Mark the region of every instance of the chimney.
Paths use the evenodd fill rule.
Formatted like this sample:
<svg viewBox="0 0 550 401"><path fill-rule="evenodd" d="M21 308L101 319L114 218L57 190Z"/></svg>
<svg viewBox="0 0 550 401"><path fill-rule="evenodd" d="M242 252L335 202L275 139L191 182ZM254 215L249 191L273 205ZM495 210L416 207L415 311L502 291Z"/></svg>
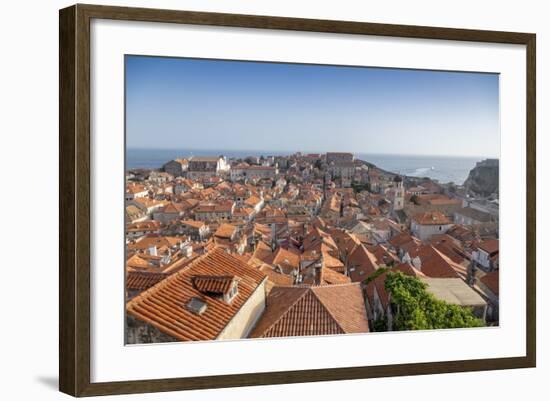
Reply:
<svg viewBox="0 0 550 401"><path fill-rule="evenodd" d="M474 259L472 258L468 267L467 276L467 281L468 285L473 286L475 283L475 274L477 269L475 263Z"/></svg>
<svg viewBox="0 0 550 401"><path fill-rule="evenodd" d="M277 234L276 223L272 223L271 229L272 243L272 250L274 251L277 245Z"/></svg>
<svg viewBox="0 0 550 401"><path fill-rule="evenodd" d="M256 237L254 231L255 230L253 230L251 238L250 246L253 253L256 249Z"/></svg>
<svg viewBox="0 0 550 401"><path fill-rule="evenodd" d="M413 266L418 270L421 271L422 263L421 264L421 260L417 255L412 261Z"/></svg>
<svg viewBox="0 0 550 401"><path fill-rule="evenodd" d="M157 249L156 245L155 245L148 247L148 251L149 255L153 256L157 256Z"/></svg>

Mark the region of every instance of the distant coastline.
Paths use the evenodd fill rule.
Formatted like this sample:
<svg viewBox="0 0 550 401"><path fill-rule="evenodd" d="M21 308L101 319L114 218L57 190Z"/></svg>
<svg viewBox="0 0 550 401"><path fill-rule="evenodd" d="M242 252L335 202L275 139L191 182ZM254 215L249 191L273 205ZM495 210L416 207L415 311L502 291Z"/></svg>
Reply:
<svg viewBox="0 0 550 401"><path fill-rule="evenodd" d="M387 171L413 177L427 177L443 183L453 182L459 185L463 184L471 170L475 167L476 163L484 159L483 157L445 156L401 155L355 153L355 157ZM223 154L229 158L240 158L248 156L289 155L296 152L249 150L237 151L233 150L203 149L152 149L128 148L126 154L126 169L134 169L138 168L153 169L161 168L164 163L178 157L189 157L195 155L204 155L211 156Z"/></svg>

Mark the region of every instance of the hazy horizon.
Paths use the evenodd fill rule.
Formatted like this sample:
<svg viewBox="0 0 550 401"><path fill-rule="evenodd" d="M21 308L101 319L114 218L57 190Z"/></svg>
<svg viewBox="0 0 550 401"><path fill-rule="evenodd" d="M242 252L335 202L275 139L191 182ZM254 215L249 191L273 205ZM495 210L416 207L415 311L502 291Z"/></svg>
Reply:
<svg viewBox="0 0 550 401"><path fill-rule="evenodd" d="M232 149L219 149L213 148L209 149L199 148L174 148L134 147L128 147L127 145L126 150L161 151L174 152L178 151L191 152L198 152L203 151L210 152L221 151L223 156L223 151L234 153L251 152L249 156L268 156L287 155L297 153L299 152L303 154L324 154L328 151L308 150L279 150L243 149L234 148ZM421 154L411 153L407 154L401 153L362 152L356 152L348 150L338 151L339 152L347 152L355 155L392 156L415 157L426 157L459 158L499 159L499 156L476 155L442 154ZM333 152L329 150L328 153Z"/></svg>
<svg viewBox="0 0 550 401"><path fill-rule="evenodd" d="M498 75L494 74L295 64L137 56L126 56L126 139L128 148L168 150L209 150L244 151L268 153L285 152L322 153L333 151L345 151L358 154L482 158L500 158Z"/></svg>

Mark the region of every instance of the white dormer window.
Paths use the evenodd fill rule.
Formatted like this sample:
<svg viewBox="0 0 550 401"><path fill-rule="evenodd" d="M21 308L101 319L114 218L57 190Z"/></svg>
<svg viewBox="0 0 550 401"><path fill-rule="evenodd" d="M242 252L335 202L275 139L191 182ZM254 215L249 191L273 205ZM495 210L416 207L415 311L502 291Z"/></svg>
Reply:
<svg viewBox="0 0 550 401"><path fill-rule="evenodd" d="M236 281L234 281L229 291L225 294L224 298L225 302L230 303L235 297L238 293L238 282Z"/></svg>

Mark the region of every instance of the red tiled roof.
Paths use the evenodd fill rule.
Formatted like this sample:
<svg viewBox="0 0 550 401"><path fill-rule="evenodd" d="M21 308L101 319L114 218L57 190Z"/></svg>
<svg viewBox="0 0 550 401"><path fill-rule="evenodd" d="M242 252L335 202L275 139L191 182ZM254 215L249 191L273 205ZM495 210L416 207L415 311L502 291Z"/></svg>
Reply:
<svg viewBox="0 0 550 401"><path fill-rule="evenodd" d="M255 196L251 196L247 199L246 199L244 203L250 206L254 206L261 202L261 199Z"/></svg>
<svg viewBox="0 0 550 401"><path fill-rule="evenodd" d="M387 248L379 244L371 248L372 249L367 248L375 257L378 265L382 265L385 264L387 265L398 260L397 256L392 253L389 252Z"/></svg>
<svg viewBox="0 0 550 401"><path fill-rule="evenodd" d="M381 304L385 310L388 305L389 301L389 297L387 292L385 288L385 280L388 272L384 272L378 276L367 284L366 289L367 296L369 300L370 305L373 306L375 305L375 298L374 300L375 289Z"/></svg>
<svg viewBox="0 0 550 401"><path fill-rule="evenodd" d="M155 269L156 270L160 269L160 266L156 266L152 265L149 261L151 259L150 255L140 254L134 254L126 260L126 264L127 270L131 271L136 269L141 270ZM156 257L157 260L161 258Z"/></svg>
<svg viewBox="0 0 550 401"><path fill-rule="evenodd" d="M170 275L156 272L152 273L150 272L136 271L128 271L126 277L126 288L129 290L135 290L142 291L152 287Z"/></svg>
<svg viewBox="0 0 550 401"><path fill-rule="evenodd" d="M485 251L490 254L494 253L499 251L499 240L495 239L489 239L481 242L477 247Z"/></svg>
<svg viewBox="0 0 550 401"><path fill-rule="evenodd" d="M449 258L454 262L458 264L461 264L465 262L465 253L461 243L454 238L446 234L440 235L435 235L431 237L430 242L437 250Z"/></svg>
<svg viewBox="0 0 550 401"><path fill-rule="evenodd" d="M227 238L227 239L231 238L234 233L236 229L236 227L230 224L221 224L216 231L214 235L215 236L221 238Z"/></svg>
<svg viewBox="0 0 550 401"><path fill-rule="evenodd" d="M495 270L495 271L490 272L483 276L480 280L491 292L497 296L499 295L499 270Z"/></svg>
<svg viewBox="0 0 550 401"><path fill-rule="evenodd" d="M366 249L364 245L359 245L353 250L348 259L348 263L349 269L348 268L349 275L353 282L361 282L363 281L378 269L376 258L373 254Z"/></svg>
<svg viewBox="0 0 550 401"><path fill-rule="evenodd" d="M352 333L365 333L369 331L366 311L361 290L358 284L339 285L316 287L274 287L268 296L266 311L249 337L273 337L322 335Z"/></svg>
<svg viewBox="0 0 550 401"><path fill-rule="evenodd" d="M180 213L184 212L186 208L181 204L172 202L162 208L162 212L165 213Z"/></svg>
<svg viewBox="0 0 550 401"><path fill-rule="evenodd" d="M356 246L360 244L360 241L356 234L349 233L341 229L334 229L330 231L331 235L338 247L339 251L343 254L349 254Z"/></svg>
<svg viewBox="0 0 550 401"><path fill-rule="evenodd" d="M426 275L419 270L417 269L409 263L401 263L391 268L391 271L399 271L405 274L410 276L421 277L426 277Z"/></svg>
<svg viewBox="0 0 550 401"><path fill-rule="evenodd" d="M451 222L445 215L440 212L434 211L422 213L415 215L412 219L418 223L416 224L425 225L444 225L451 224Z"/></svg>
<svg viewBox="0 0 550 401"><path fill-rule="evenodd" d="M125 209L126 215L129 220L132 220L146 216L146 213L136 206L134 205L129 205L125 207Z"/></svg>
<svg viewBox="0 0 550 401"><path fill-rule="evenodd" d="M231 288L234 282L239 280L239 278L233 275L196 275L192 277L192 282L196 289L203 293L223 294L227 294Z"/></svg>
<svg viewBox="0 0 550 401"><path fill-rule="evenodd" d="M181 222L184 226L185 225L198 229L203 228L201 227L205 226L205 223L201 221L189 220L185 220Z"/></svg>
<svg viewBox="0 0 550 401"><path fill-rule="evenodd" d="M322 243L333 249L337 250L338 248L331 235L316 227L315 227L305 236L303 243L303 247L305 251L312 249L319 249Z"/></svg>
<svg viewBox="0 0 550 401"><path fill-rule="evenodd" d="M195 213L204 213L221 212L225 212L223 213L229 212L233 209L234 203L230 202L232 203L227 203L207 204L203 204L199 205L195 210Z"/></svg>
<svg viewBox="0 0 550 401"><path fill-rule="evenodd" d="M389 269L383 273L367 284L367 295L369 299L369 303L374 306L374 291L376 288L376 292L384 309L387 308L390 301L390 294L386 290L386 279L388 272L393 271L391 272L399 271L404 274L411 276L420 277L426 277L426 275L416 269L411 265L407 263L402 263Z"/></svg>
<svg viewBox="0 0 550 401"><path fill-rule="evenodd" d="M416 269L411 265L407 263L401 263L401 264L394 266L381 274L367 284L366 289L367 295L369 299L369 303L374 306L374 295L375 289L381 303L384 309L388 306L390 299L389 295L385 287L385 281L388 272L392 272L399 271L406 275L418 277L425 277L425 275L421 272Z"/></svg>
<svg viewBox="0 0 550 401"><path fill-rule="evenodd" d="M126 307L129 314L155 327L164 333L180 341L197 340L211 340L216 338L254 292L266 278L259 270L226 253L222 249L217 248L198 258L188 266L167 278L127 303ZM193 283L193 277L199 275L232 275L240 277L238 292L230 303L225 302L217 297L210 297L196 289ZM199 314L194 313L186 307L192 298L198 298L207 305L206 312Z"/></svg>
<svg viewBox="0 0 550 401"><path fill-rule="evenodd" d="M126 225L126 231L130 232L135 231L147 231L156 230L160 229L160 222L156 221L145 221L141 222L138 222Z"/></svg>
<svg viewBox="0 0 550 401"><path fill-rule="evenodd" d="M187 238L174 237L162 236L148 236L135 243L128 245L128 248L134 250L143 250L147 249L152 246L161 247L163 246L170 247L174 246L182 242L186 241Z"/></svg>
<svg viewBox="0 0 550 401"><path fill-rule="evenodd" d="M329 268L320 268L320 285L324 285L343 284L352 282L351 278L340 272Z"/></svg>
<svg viewBox="0 0 550 401"><path fill-rule="evenodd" d="M346 269L345 268L344 264L338 259L332 256L328 253L323 251L322 255L323 259L323 267L329 268L334 270L337 271L342 272Z"/></svg>
<svg viewBox="0 0 550 401"><path fill-rule="evenodd" d="M134 194L144 192L146 191L146 188L144 186L137 184L131 184L126 187L126 193Z"/></svg>
<svg viewBox="0 0 550 401"><path fill-rule="evenodd" d="M459 273L465 274L465 268L459 264L455 263L436 249L431 245L422 245L417 248L409 250L408 252L411 259L418 257L421 262L421 266L419 270L428 277L437 278L455 278L459 277Z"/></svg>
<svg viewBox="0 0 550 401"><path fill-rule="evenodd" d="M282 272L288 273L294 269L298 269L300 265L300 256L293 252L279 247L275 252L271 254L271 257L266 260L266 263L270 264L274 266L278 266L284 271Z"/></svg>
<svg viewBox="0 0 550 401"><path fill-rule="evenodd" d="M269 293L274 286L289 286L293 285L294 281L293 277L289 275L283 274L276 271L270 266L266 264L261 264L258 268L262 273L266 274L268 278L268 282L266 284L266 293Z"/></svg>
<svg viewBox="0 0 550 401"><path fill-rule="evenodd" d="M171 274L181 270L183 269L200 256L197 253L193 252L192 256L188 258L184 257L182 257L176 260L170 264L163 268L163 272Z"/></svg>
<svg viewBox="0 0 550 401"><path fill-rule="evenodd" d="M388 242L395 248L401 248L405 245L413 242L418 243L418 241L413 237L409 234L405 232L402 232L392 237Z"/></svg>
<svg viewBox="0 0 550 401"><path fill-rule="evenodd" d="M254 257L268 264L271 259L272 261L272 251L270 247L264 242L263 241L259 241L256 246L256 248L253 254Z"/></svg>

